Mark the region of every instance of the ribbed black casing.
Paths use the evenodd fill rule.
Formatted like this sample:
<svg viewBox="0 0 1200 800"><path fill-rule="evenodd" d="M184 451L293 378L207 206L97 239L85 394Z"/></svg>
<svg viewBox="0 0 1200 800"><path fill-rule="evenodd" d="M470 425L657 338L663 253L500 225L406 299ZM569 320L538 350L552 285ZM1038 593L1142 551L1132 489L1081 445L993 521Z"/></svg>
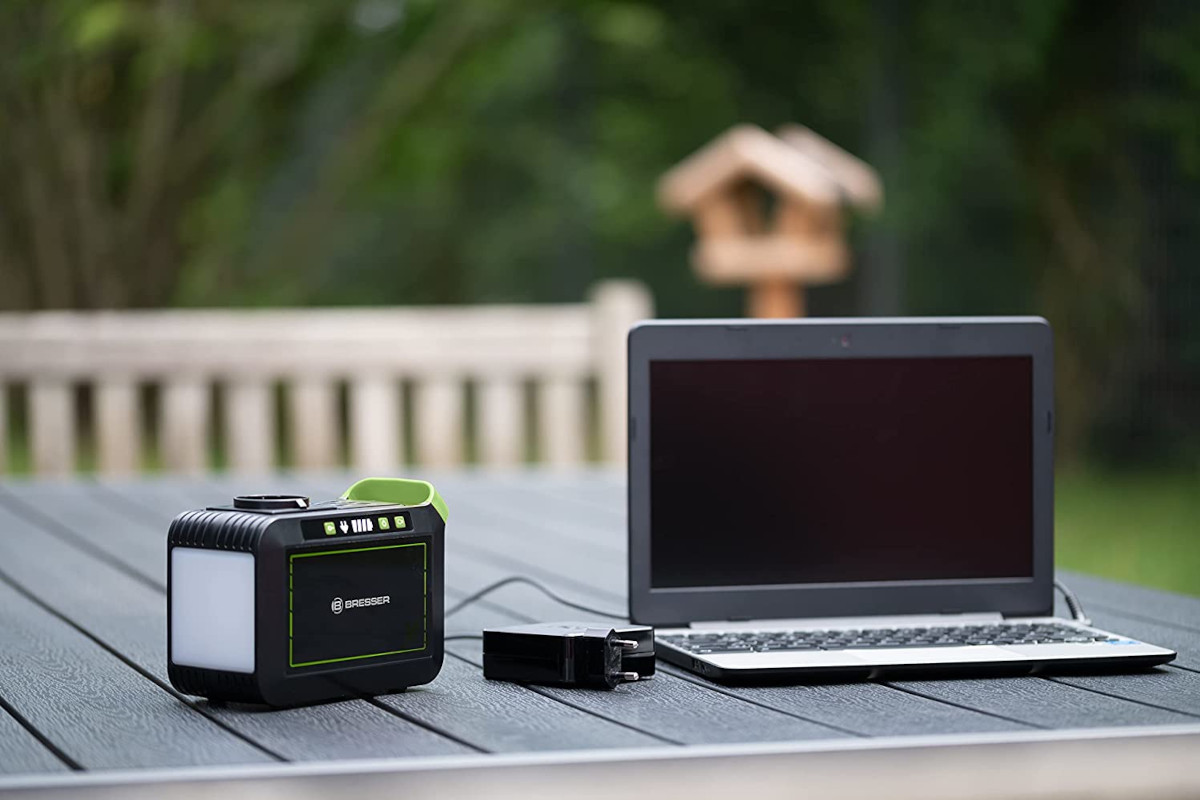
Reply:
<svg viewBox="0 0 1200 800"><path fill-rule="evenodd" d="M273 517L260 514L223 510L202 509L182 513L173 520L168 530L168 548L180 546L254 553L262 535L273 521Z"/></svg>
<svg viewBox="0 0 1200 800"><path fill-rule="evenodd" d="M176 665L169 662L168 675L173 686L182 693L236 702L259 703L264 702L253 674L248 674Z"/></svg>

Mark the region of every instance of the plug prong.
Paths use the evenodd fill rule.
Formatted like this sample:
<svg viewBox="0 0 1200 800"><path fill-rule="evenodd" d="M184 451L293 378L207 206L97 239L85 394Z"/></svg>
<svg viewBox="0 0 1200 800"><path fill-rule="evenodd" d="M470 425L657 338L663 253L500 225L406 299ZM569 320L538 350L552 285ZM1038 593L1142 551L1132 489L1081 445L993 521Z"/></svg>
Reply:
<svg viewBox="0 0 1200 800"><path fill-rule="evenodd" d="M635 641L631 640L614 639L613 643L625 650L636 650L639 644Z"/></svg>
<svg viewBox="0 0 1200 800"><path fill-rule="evenodd" d="M628 672L623 672L613 673L624 682L633 682L638 681L640 677L637 672L626 671Z"/></svg>

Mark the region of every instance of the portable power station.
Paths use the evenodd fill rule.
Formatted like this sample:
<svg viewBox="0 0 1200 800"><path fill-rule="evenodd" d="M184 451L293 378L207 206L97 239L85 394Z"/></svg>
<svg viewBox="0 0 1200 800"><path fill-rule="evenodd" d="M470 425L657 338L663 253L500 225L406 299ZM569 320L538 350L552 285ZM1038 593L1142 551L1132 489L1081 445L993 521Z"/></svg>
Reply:
<svg viewBox="0 0 1200 800"><path fill-rule="evenodd" d="M354 484L339 499L313 504L301 495L242 495L229 505L184 512L173 521L168 532L168 675L180 692L216 700L251 702L280 707L396 692L434 680L443 662L443 568L447 507L430 482L370 477Z"/></svg>

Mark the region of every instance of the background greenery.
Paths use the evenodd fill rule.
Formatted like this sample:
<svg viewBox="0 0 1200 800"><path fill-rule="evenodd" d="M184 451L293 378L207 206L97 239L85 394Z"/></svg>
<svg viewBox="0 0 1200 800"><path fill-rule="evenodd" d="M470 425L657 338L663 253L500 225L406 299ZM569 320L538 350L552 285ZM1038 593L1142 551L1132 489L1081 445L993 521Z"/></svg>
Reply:
<svg viewBox="0 0 1200 800"><path fill-rule="evenodd" d="M1200 123L1200 3L1031 0L1025 2L677 0L650 3L591 0L6 0L0 17L0 309L190 305L302 305L577 300L600 277L634 276L650 284L662 316L738 314L742 296L697 284L685 263L691 230L654 207L654 181L668 167L736 122L803 123L872 162L883 175L888 199L883 214L853 224L854 278L810 294L813 314L1041 313L1056 326L1058 364L1061 563L1200 593L1200 519L1195 498L1200 476Z"/></svg>

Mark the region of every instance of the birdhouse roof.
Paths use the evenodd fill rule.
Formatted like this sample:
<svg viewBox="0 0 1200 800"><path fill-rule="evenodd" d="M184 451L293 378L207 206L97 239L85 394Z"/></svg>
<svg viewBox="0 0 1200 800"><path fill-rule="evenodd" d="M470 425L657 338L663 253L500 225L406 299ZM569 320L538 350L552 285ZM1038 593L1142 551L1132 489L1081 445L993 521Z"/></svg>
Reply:
<svg viewBox="0 0 1200 800"><path fill-rule="evenodd" d="M659 181L659 199L666 209L678 212L689 211L707 196L747 179L755 179L782 194L822 204L832 204L839 201L840 192L827 169L806 154L757 126L739 124L667 172Z"/></svg>
<svg viewBox="0 0 1200 800"><path fill-rule="evenodd" d="M733 128L667 172L659 182L659 198L663 207L673 212L687 212L712 194L744 180L754 179L783 195L823 205L832 205L844 201L873 208L881 202L882 193L878 179L871 167L806 128L796 125L785 126L778 137L756 126L745 124Z"/></svg>
<svg viewBox="0 0 1200 800"><path fill-rule="evenodd" d="M796 124L787 124L777 130L778 138L821 164L838 186L846 202L869 209L878 209L883 203L883 190L877 172L868 164L807 128Z"/></svg>

